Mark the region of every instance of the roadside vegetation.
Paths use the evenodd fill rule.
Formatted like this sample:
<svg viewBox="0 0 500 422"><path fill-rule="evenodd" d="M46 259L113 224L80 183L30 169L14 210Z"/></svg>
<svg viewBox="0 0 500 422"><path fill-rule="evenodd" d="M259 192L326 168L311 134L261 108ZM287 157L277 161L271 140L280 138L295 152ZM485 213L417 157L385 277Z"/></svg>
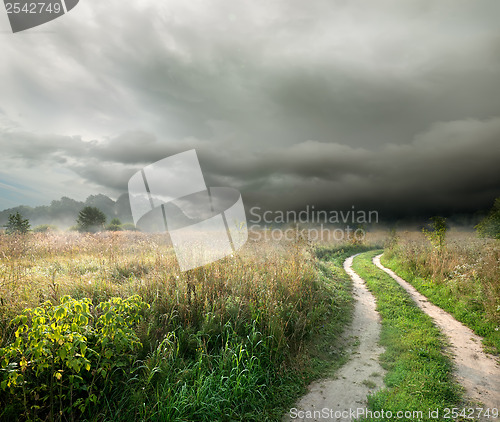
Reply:
<svg viewBox="0 0 500 422"><path fill-rule="evenodd" d="M480 237L500 239L500 198L496 198L493 206L490 210L488 214L482 219L476 227L475 227Z"/></svg>
<svg viewBox="0 0 500 422"><path fill-rule="evenodd" d="M448 408L460 407L462 396L459 388L452 378L452 362L444 353L445 339L429 317L418 308L406 291L391 278L372 263L372 258L383 250L364 253L354 259L353 270L364 279L369 289L376 298L378 311L382 319L381 344L387 349L380 357L382 366L388 371L384 379L386 387L370 396L367 400L372 411L391 411L394 415L399 411L421 411L423 414L414 414L405 420L425 421L436 419L430 418L427 411L439 409L439 415L443 415L443 409Z"/></svg>
<svg viewBox="0 0 500 422"><path fill-rule="evenodd" d="M312 379L341 364L345 358L340 334L351 317L352 303L350 279L342 270L343 260L356 251L367 250L363 245L315 248L305 240L286 243L248 243L237 255L185 273L180 272L172 250L164 236L125 231L109 231L95 234L49 232L0 236L0 420L177 421L279 421Z"/></svg>
<svg viewBox="0 0 500 422"><path fill-rule="evenodd" d="M477 238L474 233L451 232L447 235L447 239L441 248L437 248L425 240L423 236L416 233L393 234L388 243L382 258L382 263L393 270L410 283L433 303L450 313L480 336L484 337L484 343L488 352L500 354L500 244L498 240Z"/></svg>

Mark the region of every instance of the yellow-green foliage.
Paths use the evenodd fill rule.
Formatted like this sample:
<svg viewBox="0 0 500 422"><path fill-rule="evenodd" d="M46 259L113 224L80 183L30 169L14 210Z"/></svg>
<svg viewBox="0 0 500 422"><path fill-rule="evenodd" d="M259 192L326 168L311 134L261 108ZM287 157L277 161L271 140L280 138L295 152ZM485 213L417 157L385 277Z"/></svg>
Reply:
<svg viewBox="0 0 500 422"><path fill-rule="evenodd" d="M480 237L489 237L493 238L500 239L500 198L496 198L494 205L489 212L487 216L483 218L481 222L475 227Z"/></svg>
<svg viewBox="0 0 500 422"><path fill-rule="evenodd" d="M444 248L445 244L445 237L447 230L447 226L445 218L439 216L435 216L430 219L432 221L431 226L431 230L427 230L426 228L423 228L422 231L424 235L431 243L433 247L440 251Z"/></svg>
<svg viewBox="0 0 500 422"><path fill-rule="evenodd" d="M37 414L52 413L55 407L60 413L71 412L77 407L82 413L91 402L96 403L101 394L106 393L121 369L131 364L135 353L142 346L133 328L141 321L143 311L150 307L137 296L132 296L126 299L116 298L101 303L94 308L88 299L76 300L68 296L63 296L59 305L53 305L48 301L33 309L27 308L11 322L16 328L14 342L5 348L0 349L0 388L11 394L14 402L17 397L23 397L24 414L28 418Z"/></svg>

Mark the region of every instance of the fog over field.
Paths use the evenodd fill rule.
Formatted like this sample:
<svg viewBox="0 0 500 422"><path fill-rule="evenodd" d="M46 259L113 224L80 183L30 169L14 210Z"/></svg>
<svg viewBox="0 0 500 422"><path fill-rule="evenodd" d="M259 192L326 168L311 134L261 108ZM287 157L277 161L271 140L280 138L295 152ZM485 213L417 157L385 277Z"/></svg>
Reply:
<svg viewBox="0 0 500 422"><path fill-rule="evenodd" d="M144 166L174 153L196 148L208 186L230 186L241 190L245 206L274 210L300 210L309 205L326 210L355 209L376 210L382 218L389 216L465 213L488 208L500 193L500 26L500 2L493 0L395 1L292 0L284 1L159 1L146 0L94 2L83 0L69 14L46 25L12 35L6 13L0 13L0 152L0 210L22 205L45 205L64 196L83 201L90 195L105 194L114 199L126 192L129 177Z"/></svg>

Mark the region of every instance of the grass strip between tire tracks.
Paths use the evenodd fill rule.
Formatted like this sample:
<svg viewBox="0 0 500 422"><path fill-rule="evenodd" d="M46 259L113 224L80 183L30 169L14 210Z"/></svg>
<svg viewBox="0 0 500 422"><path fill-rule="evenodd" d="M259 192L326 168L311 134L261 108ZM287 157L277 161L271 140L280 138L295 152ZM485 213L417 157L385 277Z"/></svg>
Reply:
<svg viewBox="0 0 500 422"><path fill-rule="evenodd" d="M445 408L459 408L463 406L461 389L452 377L452 363L445 351L446 340L437 327L433 324L432 319L419 309L405 290L392 278L373 265L372 259L375 255L380 254L380 250L361 254L354 259L353 269L365 282L377 301L377 309L382 319L381 344L386 350L380 357L382 366L388 371L384 379L386 387L370 396L368 402L371 411L392 411L393 418L368 418L363 420L392 420L435 421L436 417L430 417L428 412L438 410L441 420ZM411 417L401 419L396 417L397 412L412 412Z"/></svg>

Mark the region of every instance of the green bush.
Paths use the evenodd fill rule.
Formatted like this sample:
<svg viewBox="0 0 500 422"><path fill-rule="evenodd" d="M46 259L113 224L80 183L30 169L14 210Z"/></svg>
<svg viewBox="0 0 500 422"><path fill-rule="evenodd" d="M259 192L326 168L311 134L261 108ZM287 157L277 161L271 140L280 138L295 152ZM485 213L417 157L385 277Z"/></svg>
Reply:
<svg viewBox="0 0 500 422"><path fill-rule="evenodd" d="M22 409L25 418L32 420L40 419L61 420L64 414L72 413L77 408L83 413L111 390L121 375L127 372L133 363L136 355L142 346L134 330L142 318L143 311L149 307L138 295L125 299L113 298L93 308L89 299L76 300L68 296L62 297L59 305L54 306L49 301L34 309L27 308L11 322L18 328L15 332L15 342L0 350L1 375L0 388L3 392L1 403L5 409L10 408Z"/></svg>
<svg viewBox="0 0 500 422"><path fill-rule="evenodd" d="M490 238L500 239L500 198L497 198L494 203L494 205L487 216L477 225L475 227L479 236L482 237L492 237Z"/></svg>
<svg viewBox="0 0 500 422"><path fill-rule="evenodd" d="M106 226L106 230L111 231L121 231L122 229L120 225L114 224L108 224L110 225Z"/></svg>
<svg viewBox="0 0 500 422"><path fill-rule="evenodd" d="M121 224L122 224L120 220L117 218L113 218L110 222L110 224L106 226L106 230L113 231L121 231L122 229Z"/></svg>
<svg viewBox="0 0 500 422"><path fill-rule="evenodd" d="M430 230L423 228L422 231L424 235L429 241L436 250L442 251L445 245L445 238L448 228L445 217L436 216L429 219L433 222L430 225Z"/></svg>

